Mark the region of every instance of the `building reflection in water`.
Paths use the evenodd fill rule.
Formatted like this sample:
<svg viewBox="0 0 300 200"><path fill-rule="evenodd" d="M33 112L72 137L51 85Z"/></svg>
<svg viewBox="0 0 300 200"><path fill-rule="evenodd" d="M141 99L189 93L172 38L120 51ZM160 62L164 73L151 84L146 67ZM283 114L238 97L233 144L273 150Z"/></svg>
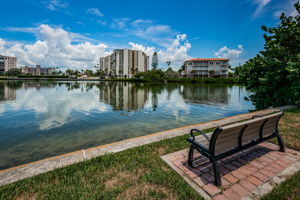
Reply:
<svg viewBox="0 0 300 200"><path fill-rule="evenodd" d="M10 83L9 85L8 82L1 82L0 80L0 101L15 101L16 99L16 90L18 90L13 87L10 87Z"/></svg>
<svg viewBox="0 0 300 200"><path fill-rule="evenodd" d="M168 84L146 83L117 82L101 82L98 84L99 90L99 100L104 103L111 105L113 110L129 111L133 111L143 109L147 101L151 106L153 111L157 111L156 110L162 99L158 97L165 91L167 95L166 98L167 101L173 101L169 98L174 91L180 91L179 94L184 100L187 104L193 104L217 106L221 106L228 105L229 99L229 89L228 85L224 86L220 85L212 85L190 84L182 84L174 83Z"/></svg>
<svg viewBox="0 0 300 200"><path fill-rule="evenodd" d="M138 85L134 83L126 82L100 82L98 86L99 88L99 100L104 103L112 106L113 110L130 111L138 110L143 108L148 98L148 92L149 91L144 88L138 87Z"/></svg>
<svg viewBox="0 0 300 200"><path fill-rule="evenodd" d="M217 106L227 105L228 103L229 96L228 91L229 87L227 86L203 85L191 86L193 85L183 85L185 86L181 86L181 93L187 104L188 103L197 104L201 104Z"/></svg>

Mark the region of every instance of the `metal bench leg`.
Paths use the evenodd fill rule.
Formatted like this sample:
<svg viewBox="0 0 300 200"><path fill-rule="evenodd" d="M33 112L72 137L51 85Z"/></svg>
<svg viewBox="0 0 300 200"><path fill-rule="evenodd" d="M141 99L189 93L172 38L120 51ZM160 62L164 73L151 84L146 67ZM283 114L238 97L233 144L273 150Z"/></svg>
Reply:
<svg viewBox="0 0 300 200"><path fill-rule="evenodd" d="M281 153L282 152L285 152L285 146L283 142L282 138L278 132L275 133L275 134L277 138L280 148Z"/></svg>
<svg viewBox="0 0 300 200"><path fill-rule="evenodd" d="M222 184L221 185L221 180L219 168L217 162L217 161L212 160L213 165L214 173L215 182L216 186L221 186Z"/></svg>
<svg viewBox="0 0 300 200"><path fill-rule="evenodd" d="M191 145L189 151L188 162L188 166L193 168L193 161L194 151L194 147L195 146Z"/></svg>

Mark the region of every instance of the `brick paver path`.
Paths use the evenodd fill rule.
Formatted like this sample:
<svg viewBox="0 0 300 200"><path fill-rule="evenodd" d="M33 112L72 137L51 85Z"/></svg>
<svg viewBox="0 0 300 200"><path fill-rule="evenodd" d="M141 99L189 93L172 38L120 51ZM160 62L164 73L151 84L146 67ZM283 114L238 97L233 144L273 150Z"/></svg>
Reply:
<svg viewBox="0 0 300 200"><path fill-rule="evenodd" d="M255 190L271 180L271 179L279 174L288 167L300 161L300 152L289 149L284 153L278 151L278 145L266 142L248 149L229 157L227 157L219 161L219 165L221 173L222 186L217 188L214 184L214 178L212 166L209 160L195 151L195 157L194 162L195 168L191 168L187 166L188 153L188 149L187 149L163 156L163 159L180 174L186 178L188 178L188 182L196 184L196 186L201 188L207 194L209 198L216 199L231 199L229 200L240 199L243 197L247 197Z"/></svg>

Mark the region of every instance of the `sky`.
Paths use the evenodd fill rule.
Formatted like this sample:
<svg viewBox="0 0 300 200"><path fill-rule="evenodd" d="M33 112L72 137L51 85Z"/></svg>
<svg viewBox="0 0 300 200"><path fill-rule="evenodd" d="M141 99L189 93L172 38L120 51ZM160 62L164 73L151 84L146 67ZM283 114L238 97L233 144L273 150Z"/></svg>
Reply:
<svg viewBox="0 0 300 200"><path fill-rule="evenodd" d="M150 56L150 65L153 52L158 51L159 65L162 69L166 68L166 61L171 61L171 67L175 69L179 68L185 60L192 58L229 58L232 66L234 67L244 63L264 48L262 25L273 27L279 23L279 15L283 12L287 15L296 15L293 5L297 0L169 0L130 0L126 1L122 0L76 0L1 0L0 25L0 55L17 56L19 66L40 64L44 67L57 67L63 69L69 68L74 69L91 69L99 62L99 58L110 54L114 49L125 48L141 50Z"/></svg>

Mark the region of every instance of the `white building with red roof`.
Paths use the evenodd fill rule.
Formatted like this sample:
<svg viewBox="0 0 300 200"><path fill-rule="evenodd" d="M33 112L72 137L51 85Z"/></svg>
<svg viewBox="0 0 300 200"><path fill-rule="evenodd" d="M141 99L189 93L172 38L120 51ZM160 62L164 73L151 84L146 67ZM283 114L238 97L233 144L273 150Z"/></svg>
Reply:
<svg viewBox="0 0 300 200"><path fill-rule="evenodd" d="M186 60L183 64L183 70L181 73L182 76L189 77L227 77L228 75L229 59L213 58L196 58L198 59L194 59Z"/></svg>

